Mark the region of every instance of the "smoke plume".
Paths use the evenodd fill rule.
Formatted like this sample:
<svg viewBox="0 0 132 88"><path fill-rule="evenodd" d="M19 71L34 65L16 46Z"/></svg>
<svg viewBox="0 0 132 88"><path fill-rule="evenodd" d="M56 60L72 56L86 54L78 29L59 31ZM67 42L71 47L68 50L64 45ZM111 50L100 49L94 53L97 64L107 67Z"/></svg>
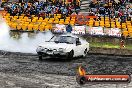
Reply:
<svg viewBox="0 0 132 88"><path fill-rule="evenodd" d="M47 41L54 35L50 32L46 32L44 33L40 32L42 33L38 33L32 38L28 36L28 33L22 33L19 39L15 39L10 37L10 29L9 27L3 19L1 23L0 21L0 50L3 50L12 52L16 52L29 53L36 53L36 49L39 44L44 43L46 42L44 41Z"/></svg>

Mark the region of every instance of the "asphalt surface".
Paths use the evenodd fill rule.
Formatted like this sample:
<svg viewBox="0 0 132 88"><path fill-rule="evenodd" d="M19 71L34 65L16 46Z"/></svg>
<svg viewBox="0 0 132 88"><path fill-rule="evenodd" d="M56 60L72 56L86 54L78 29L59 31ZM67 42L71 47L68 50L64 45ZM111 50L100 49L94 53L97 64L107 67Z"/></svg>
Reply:
<svg viewBox="0 0 132 88"><path fill-rule="evenodd" d="M68 60L64 60L52 58L45 58L41 61L38 60L38 56L37 55L29 54L14 53L0 52L0 88L132 88L132 83L126 84L102 84L104 83L98 84L97 83L87 84L82 86L78 84L77 85L76 78L75 74L76 75L78 67L79 66L81 65L85 67L87 73L92 74L128 74L132 73L132 57L111 56L103 55L96 55L88 54L86 58L74 58L74 59L70 61Z"/></svg>

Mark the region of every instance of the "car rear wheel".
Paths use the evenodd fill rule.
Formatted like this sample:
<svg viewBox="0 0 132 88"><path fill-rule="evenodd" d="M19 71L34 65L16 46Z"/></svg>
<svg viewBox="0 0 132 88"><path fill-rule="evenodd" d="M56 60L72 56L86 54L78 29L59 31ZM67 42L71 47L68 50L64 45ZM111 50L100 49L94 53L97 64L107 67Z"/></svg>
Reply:
<svg viewBox="0 0 132 88"><path fill-rule="evenodd" d="M83 57L86 57L87 53L87 47L84 51Z"/></svg>

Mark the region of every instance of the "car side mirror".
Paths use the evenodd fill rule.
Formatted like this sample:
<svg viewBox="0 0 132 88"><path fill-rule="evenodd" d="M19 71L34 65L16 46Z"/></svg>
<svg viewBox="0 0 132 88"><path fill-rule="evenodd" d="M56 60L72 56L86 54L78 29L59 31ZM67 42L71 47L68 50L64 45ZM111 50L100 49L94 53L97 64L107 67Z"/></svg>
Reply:
<svg viewBox="0 0 132 88"><path fill-rule="evenodd" d="M81 45L81 42L76 42L76 46Z"/></svg>

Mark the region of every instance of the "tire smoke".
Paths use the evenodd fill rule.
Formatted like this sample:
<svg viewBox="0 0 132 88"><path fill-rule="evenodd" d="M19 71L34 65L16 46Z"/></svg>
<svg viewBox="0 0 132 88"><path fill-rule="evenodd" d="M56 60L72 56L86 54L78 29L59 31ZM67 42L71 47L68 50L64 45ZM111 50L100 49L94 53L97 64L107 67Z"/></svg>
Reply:
<svg viewBox="0 0 132 88"><path fill-rule="evenodd" d="M28 35L28 33L22 33L20 37L21 38L17 40L15 39L10 37L10 29L9 27L3 19L1 23L0 21L0 50L8 51L13 52L29 53L34 53L34 54L36 53L36 49L38 46L38 45L43 43L44 45L45 41L48 41L53 35L52 33L48 31L49 32L41 33L43 32L39 33L38 33L32 38L31 39Z"/></svg>

